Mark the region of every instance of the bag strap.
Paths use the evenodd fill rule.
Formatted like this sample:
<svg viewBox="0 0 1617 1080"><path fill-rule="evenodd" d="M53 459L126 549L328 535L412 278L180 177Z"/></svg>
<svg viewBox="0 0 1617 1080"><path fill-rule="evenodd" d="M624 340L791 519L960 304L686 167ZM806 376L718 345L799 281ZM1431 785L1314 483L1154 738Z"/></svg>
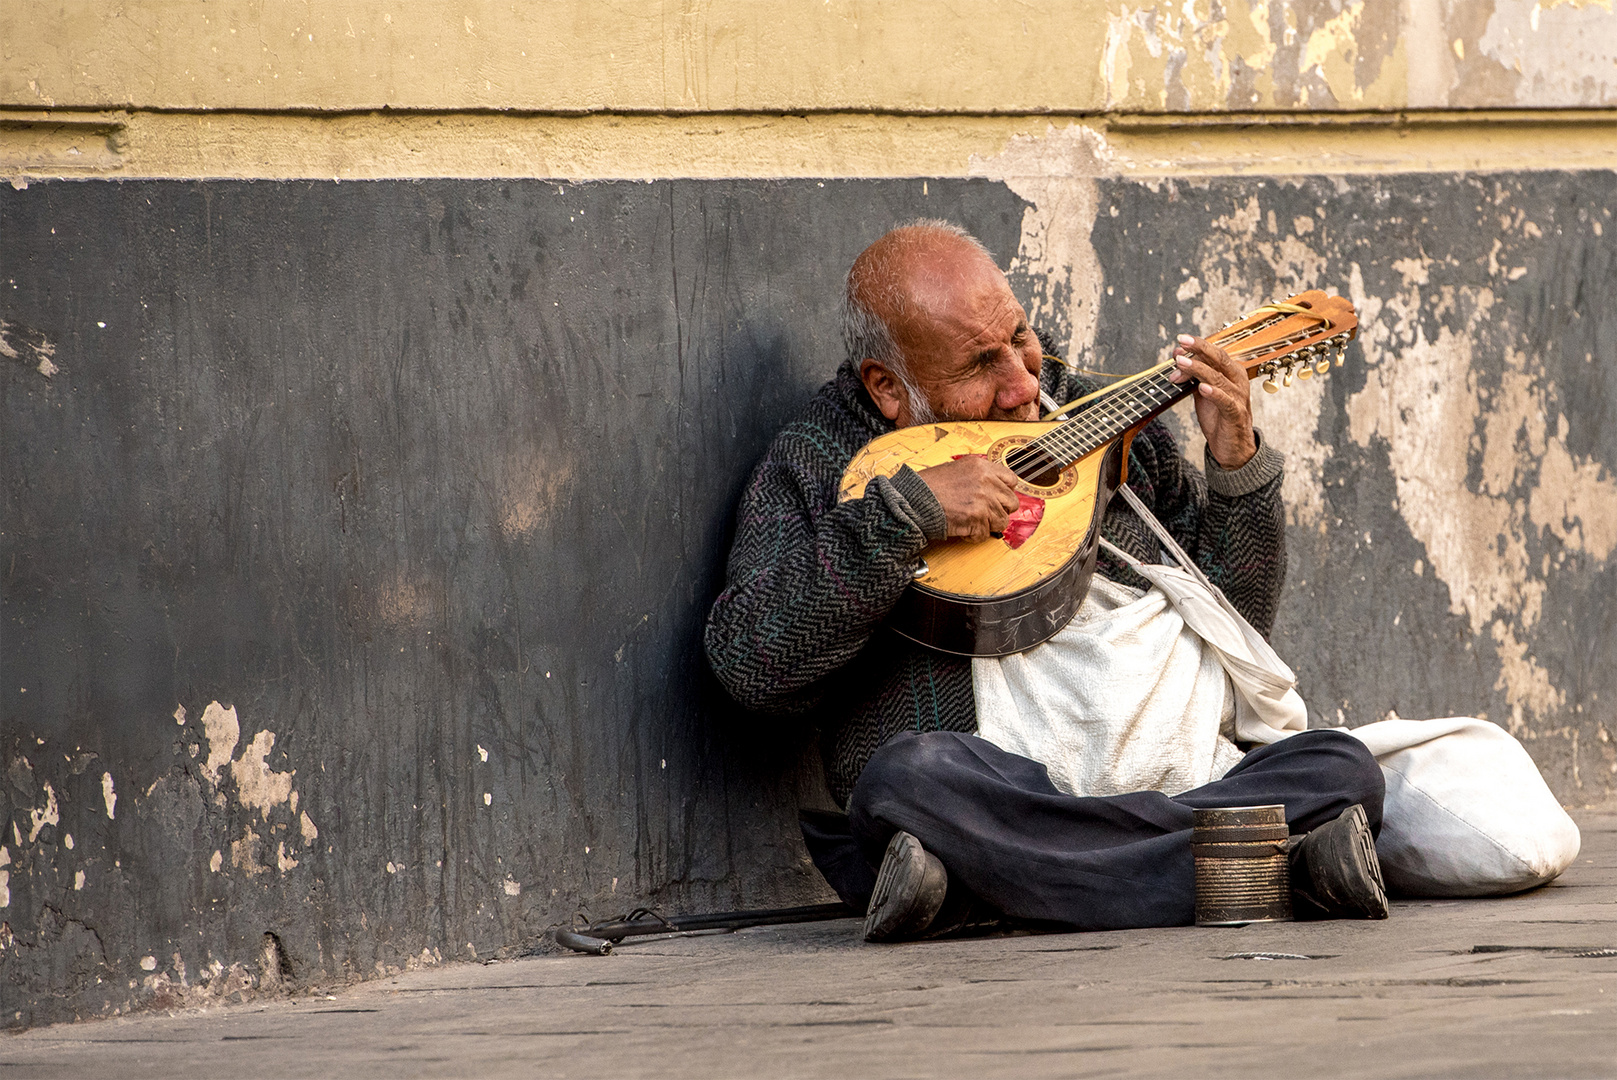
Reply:
<svg viewBox="0 0 1617 1080"><path fill-rule="evenodd" d="M1125 483L1117 489L1129 506L1155 534L1164 547L1181 569L1190 575L1203 587L1221 596L1221 591L1217 589L1150 510ZM1130 565L1140 565L1139 561L1102 536L1099 542L1109 553Z"/></svg>

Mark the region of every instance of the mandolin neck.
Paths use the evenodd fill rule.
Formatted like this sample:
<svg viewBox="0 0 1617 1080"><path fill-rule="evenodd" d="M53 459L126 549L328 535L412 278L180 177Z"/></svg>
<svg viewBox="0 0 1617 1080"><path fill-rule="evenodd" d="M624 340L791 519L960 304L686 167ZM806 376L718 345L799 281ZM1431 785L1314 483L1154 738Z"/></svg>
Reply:
<svg viewBox="0 0 1617 1080"><path fill-rule="evenodd" d="M1169 380L1173 365L1164 364L1106 389L1082 405L1073 417L1037 441L1050 457L1064 467L1109 443L1125 432L1144 423L1192 393L1198 384L1194 379L1179 384Z"/></svg>

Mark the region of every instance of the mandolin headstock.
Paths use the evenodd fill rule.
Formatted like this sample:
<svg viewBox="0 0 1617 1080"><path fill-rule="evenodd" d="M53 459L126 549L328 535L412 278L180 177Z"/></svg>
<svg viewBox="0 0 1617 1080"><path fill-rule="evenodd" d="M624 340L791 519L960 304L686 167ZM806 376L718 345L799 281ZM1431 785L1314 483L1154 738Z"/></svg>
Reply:
<svg viewBox="0 0 1617 1080"><path fill-rule="evenodd" d="M1342 348L1357 336L1358 324L1355 310L1350 300L1318 290L1309 290L1261 307L1207 337L1207 341L1220 345L1247 370L1249 378L1267 377L1264 388L1271 393L1279 390L1278 376L1288 387L1294 377L1305 379L1327 373L1333 365L1342 365Z"/></svg>

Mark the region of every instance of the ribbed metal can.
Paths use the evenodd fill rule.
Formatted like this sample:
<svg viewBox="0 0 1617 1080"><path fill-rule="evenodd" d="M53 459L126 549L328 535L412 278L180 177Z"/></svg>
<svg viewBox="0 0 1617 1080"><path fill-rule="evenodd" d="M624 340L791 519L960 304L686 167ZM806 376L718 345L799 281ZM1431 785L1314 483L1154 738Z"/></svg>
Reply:
<svg viewBox="0 0 1617 1080"><path fill-rule="evenodd" d="M1282 804L1256 807L1195 809L1192 848L1195 864L1196 924L1200 926L1224 926L1266 921L1284 921L1292 918L1288 861L1285 846L1289 833Z"/></svg>

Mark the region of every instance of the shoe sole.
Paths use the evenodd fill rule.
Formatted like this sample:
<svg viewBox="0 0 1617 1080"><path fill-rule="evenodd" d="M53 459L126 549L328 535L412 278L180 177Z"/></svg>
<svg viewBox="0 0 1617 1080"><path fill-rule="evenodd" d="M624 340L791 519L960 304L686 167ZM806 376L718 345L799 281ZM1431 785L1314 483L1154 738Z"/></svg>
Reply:
<svg viewBox="0 0 1617 1080"><path fill-rule="evenodd" d="M925 930L941 908L947 885L947 878L940 862L926 851L913 835L901 831L894 834L888 844L867 911L863 938L870 942L892 941L914 936Z"/></svg>
<svg viewBox="0 0 1617 1080"><path fill-rule="evenodd" d="M1373 919L1387 919L1390 913L1389 904L1375 848L1374 836L1369 826L1362 805L1356 804L1347 811L1352 814L1353 848L1356 859L1363 871L1365 878L1373 885L1373 894L1364 905L1365 917Z"/></svg>

